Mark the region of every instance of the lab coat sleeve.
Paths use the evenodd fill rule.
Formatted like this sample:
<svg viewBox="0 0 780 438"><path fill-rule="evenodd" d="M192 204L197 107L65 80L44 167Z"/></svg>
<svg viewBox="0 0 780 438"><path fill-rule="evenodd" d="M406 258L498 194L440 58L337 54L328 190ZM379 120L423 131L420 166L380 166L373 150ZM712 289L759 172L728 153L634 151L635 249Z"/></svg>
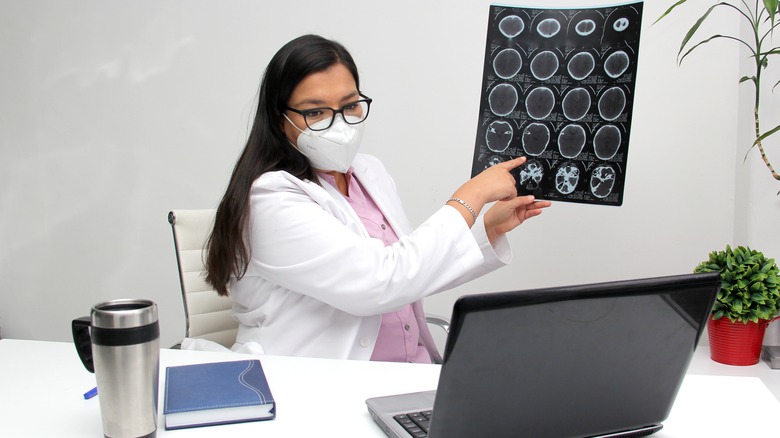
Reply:
<svg viewBox="0 0 780 438"><path fill-rule="evenodd" d="M328 204L327 197L315 199L322 188L314 184L292 181L282 173L267 173L254 183L250 197L252 226L250 236L252 251L250 265L246 275L256 275L292 291L312 297L350 314L364 316L390 312L433 293L447 289L503 264L495 254L486 262L484 242L474 235L455 208L443 206L420 226L391 246L386 246L379 240L361 234L359 228L347 226L349 219L341 216L350 212Z"/></svg>
<svg viewBox="0 0 780 438"><path fill-rule="evenodd" d="M472 228L472 233L482 252L484 259L484 263L473 273L479 276L484 275L510 263L512 258L511 250L508 239L505 234L498 237L496 241L491 244L488 238L484 223L484 216L480 216Z"/></svg>

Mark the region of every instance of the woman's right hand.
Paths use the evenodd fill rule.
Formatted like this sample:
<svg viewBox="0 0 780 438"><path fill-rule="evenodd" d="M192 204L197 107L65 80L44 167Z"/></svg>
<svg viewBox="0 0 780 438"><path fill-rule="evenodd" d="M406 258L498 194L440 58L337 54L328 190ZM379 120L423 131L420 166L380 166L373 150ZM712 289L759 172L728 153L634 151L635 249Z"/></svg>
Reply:
<svg viewBox="0 0 780 438"><path fill-rule="evenodd" d="M462 185L451 197L462 200L472 208L477 216L485 204L496 201L514 199L517 195L516 182L511 173L513 169L525 163L527 157L521 157L491 166ZM474 219L470 211L456 201L448 201L448 204L455 206L469 224L473 225Z"/></svg>

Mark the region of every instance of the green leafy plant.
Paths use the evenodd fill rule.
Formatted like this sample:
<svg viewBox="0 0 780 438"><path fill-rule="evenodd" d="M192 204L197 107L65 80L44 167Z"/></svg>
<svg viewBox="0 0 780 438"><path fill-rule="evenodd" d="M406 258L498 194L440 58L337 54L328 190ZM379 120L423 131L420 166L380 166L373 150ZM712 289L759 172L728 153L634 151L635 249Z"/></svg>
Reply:
<svg viewBox="0 0 780 438"><path fill-rule="evenodd" d="M713 319L718 319L725 316L733 322L755 322L772 319L778 313L780 301L780 280L778 267L774 259L767 259L761 252L753 250L747 247L739 246L733 249L728 245L724 251L714 251L709 254L709 259L701 263L695 268L694 272L720 272L722 284L712 311Z"/></svg>
<svg viewBox="0 0 780 438"><path fill-rule="evenodd" d="M760 126L760 98L762 86L761 82L763 70L767 68L770 56L780 54L780 46L771 47L771 37L776 26L780 24L775 19L778 14L778 0L755 0L753 4L752 0L741 0L737 2L718 2L708 8L689 30L683 39L678 52L678 63L681 64L685 57L698 47L716 40L723 39L736 41L748 49L754 66L754 72L752 76L745 76L740 79L739 83L750 81L754 87L754 104L753 113L755 138L748 152L754 147L758 148L761 158L775 180L780 180L780 175L775 171L766 154L763 141L780 130L780 125L762 133ZM748 22L752 31L747 41L737 36L716 34L694 43L692 39L701 26L716 8L726 8L730 9ZM662 16L657 19L656 23L668 15L688 0L680 0L673 4ZM779 85L779 80L772 89Z"/></svg>

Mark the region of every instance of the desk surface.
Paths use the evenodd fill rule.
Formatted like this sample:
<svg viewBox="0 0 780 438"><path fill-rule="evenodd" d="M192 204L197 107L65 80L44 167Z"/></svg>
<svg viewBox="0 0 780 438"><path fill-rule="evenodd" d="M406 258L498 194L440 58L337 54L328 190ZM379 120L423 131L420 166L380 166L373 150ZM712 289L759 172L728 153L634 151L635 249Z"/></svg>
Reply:
<svg viewBox="0 0 780 438"><path fill-rule="evenodd" d="M234 436L329 436L380 437L384 436L366 411L365 399L374 396L435 389L440 367L436 365L348 361L269 356L256 356L261 360L277 403L276 420L171 431L164 431L161 412L158 421L158 435L188 437L223 435ZM95 377L83 368L73 346L68 343L12 340L0 340L0 408L3 420L0 424L0 436L50 436L67 437L102 436L98 399L83 400L82 394L95 385ZM707 349L698 351L663 430L653 436L658 438L689 437L778 436L780 430L774 419L780 410L780 371L771 370L762 363L752 367L730 367L709 361ZM160 408L165 367L190 363L243 359L249 356L226 353L197 352L162 349L161 353ZM724 395L724 388L728 388L729 396Z"/></svg>

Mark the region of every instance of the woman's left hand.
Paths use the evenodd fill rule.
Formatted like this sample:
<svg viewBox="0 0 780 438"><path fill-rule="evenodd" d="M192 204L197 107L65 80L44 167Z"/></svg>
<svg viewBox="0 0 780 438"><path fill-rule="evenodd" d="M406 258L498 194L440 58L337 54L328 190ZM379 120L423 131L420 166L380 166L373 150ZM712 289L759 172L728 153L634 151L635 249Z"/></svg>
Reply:
<svg viewBox="0 0 780 438"><path fill-rule="evenodd" d="M485 227L491 245L499 237L517 227L525 221L542 213L542 209L549 207L552 203L549 201L536 201L533 195L519 196L509 200L496 202L484 215Z"/></svg>

